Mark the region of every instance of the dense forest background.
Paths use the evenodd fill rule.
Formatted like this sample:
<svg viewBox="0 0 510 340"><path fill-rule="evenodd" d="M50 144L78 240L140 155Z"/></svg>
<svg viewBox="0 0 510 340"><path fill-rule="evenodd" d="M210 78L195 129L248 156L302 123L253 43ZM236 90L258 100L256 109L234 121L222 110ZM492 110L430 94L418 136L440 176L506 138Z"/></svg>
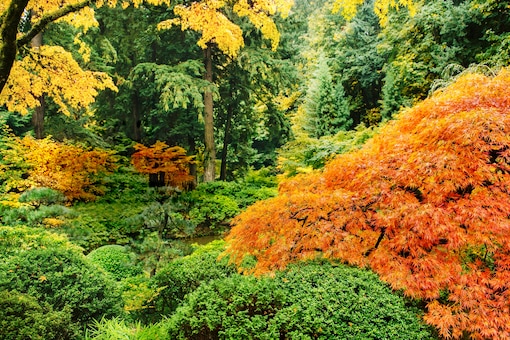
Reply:
<svg viewBox="0 0 510 340"><path fill-rule="evenodd" d="M51 19L53 1L36 5L26 1L17 28L16 56L9 77L4 80L0 103L0 339L372 339L509 338L510 299L508 249L508 157L509 105L503 92L510 86L506 69L510 60L510 1L401 1L393 7L384 1L360 1L356 11L348 12L350 1L255 1L187 3L154 0L115 3L64 1L81 5L59 20ZM390 226L405 225L411 215L414 223L440 229L436 235L420 234L429 244L380 249L379 244L398 234ZM364 223L338 218L345 227L337 235L349 234L350 246L336 253L325 248L342 245L320 221L332 222L338 210ZM438 278L430 263L405 261L438 252L445 256L445 267L475 274ZM436 212L465 198L480 203L448 209L448 219ZM476 214L491 233L478 230L468 234ZM2 1L2 28L9 18L11 1ZM394 273L408 264L408 281ZM382 199L389 191L397 198L391 203ZM486 110L491 108L465 120L465 112ZM454 224L462 233L442 230ZM451 141L452 154L440 148ZM403 164L396 160L411 150ZM451 112L462 116L448 121ZM461 167L462 162L481 168ZM413 287L412 280L424 283Z"/></svg>

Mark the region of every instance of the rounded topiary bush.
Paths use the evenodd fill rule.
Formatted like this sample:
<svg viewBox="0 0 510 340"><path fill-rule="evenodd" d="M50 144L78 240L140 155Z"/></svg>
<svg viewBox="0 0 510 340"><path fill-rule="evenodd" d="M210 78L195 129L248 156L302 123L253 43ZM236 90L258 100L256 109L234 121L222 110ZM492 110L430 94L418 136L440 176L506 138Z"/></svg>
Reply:
<svg viewBox="0 0 510 340"><path fill-rule="evenodd" d="M218 240L199 247L190 255L174 260L157 273L153 280L153 284L156 289L162 289L154 300L156 312L162 315L169 315L174 311L184 298L186 294L190 293L202 284L216 279L225 278L237 272L233 265L229 265L227 259L218 261L218 257L225 248L225 242Z"/></svg>
<svg viewBox="0 0 510 340"><path fill-rule="evenodd" d="M138 266L135 265L136 255L128 251L124 246L118 245L107 245L96 249L87 255L90 260L102 268L114 278L118 280L137 275L142 273L142 269Z"/></svg>
<svg viewBox="0 0 510 340"><path fill-rule="evenodd" d="M13 255L0 262L0 290L16 291L32 297L41 304L48 304L55 311L67 311L70 315L70 320L80 328L93 320L122 313L120 296L117 292L114 283L82 254L73 248L37 248L32 249L28 248Z"/></svg>
<svg viewBox="0 0 510 340"><path fill-rule="evenodd" d="M170 338L177 339L364 339L434 339L433 333L419 320L418 311L407 306L403 298L395 294L371 272L342 265L337 266L326 263L315 262L292 266L284 272L276 273L274 278L235 275L203 284L187 296L182 304L167 322Z"/></svg>
<svg viewBox="0 0 510 340"><path fill-rule="evenodd" d="M65 310L58 312L53 311L49 305L45 304L41 305L36 299L30 296L13 291L0 291L0 339L23 340L27 339L36 340L44 340L49 339L58 340L71 339L75 338L75 333L70 318L69 310Z"/></svg>

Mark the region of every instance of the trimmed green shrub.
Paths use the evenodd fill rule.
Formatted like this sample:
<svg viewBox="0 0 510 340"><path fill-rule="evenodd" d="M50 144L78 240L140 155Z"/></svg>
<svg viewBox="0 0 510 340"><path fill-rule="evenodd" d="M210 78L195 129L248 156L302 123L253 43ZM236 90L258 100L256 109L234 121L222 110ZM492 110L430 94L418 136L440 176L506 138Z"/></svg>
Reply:
<svg viewBox="0 0 510 340"><path fill-rule="evenodd" d="M194 205L192 209L190 209L189 214L190 220L194 222L197 225L204 225L214 229L223 224L228 224L231 218L238 214L240 210L239 206L233 198L226 196L217 194L212 196L206 195L197 198L200 203Z"/></svg>
<svg viewBox="0 0 510 340"><path fill-rule="evenodd" d="M0 339L23 340L29 339L34 340L44 340L48 339L57 340L72 339L76 336L74 327L70 319L70 309L65 309L59 312L53 311L48 304L41 304L33 297L13 291L0 291Z"/></svg>
<svg viewBox="0 0 510 340"><path fill-rule="evenodd" d="M90 260L97 265L102 268L116 280L120 280L128 277L135 276L142 273L142 269L135 265L136 255L130 252L124 247L120 245L107 245L96 249L87 255Z"/></svg>
<svg viewBox="0 0 510 340"><path fill-rule="evenodd" d="M71 308L72 320L76 322L86 323L95 318L99 318L104 315L115 315L120 311L119 306L120 298L116 295L114 285L81 254L65 249L38 249L28 251L19 256L13 256L0 266L0 289L14 290L31 295L40 301L49 303L56 311L67 307Z"/></svg>
<svg viewBox="0 0 510 340"><path fill-rule="evenodd" d="M48 304L55 311L69 310L70 320L80 328L93 320L106 316L113 316L121 313L121 297L116 291L114 283L82 254L77 249L62 247L45 247L40 245L33 248L27 248L17 252L6 250L12 255L0 262L0 290L16 291L20 293L29 295L35 299L41 304Z"/></svg>
<svg viewBox="0 0 510 340"><path fill-rule="evenodd" d="M396 295L371 272L342 265L335 266L327 262L322 263L314 262L289 267L287 271L276 273L274 278L235 275L200 285L195 291L187 295L183 303L167 321L170 339L392 339L433 339L434 337L428 327L421 323L417 315L418 311L406 305L404 299Z"/></svg>
<svg viewBox="0 0 510 340"><path fill-rule="evenodd" d="M165 267L159 271L153 279L154 289L163 288L154 300L155 310L159 315L168 315L172 313L182 301L187 294L193 291L202 284L214 280L227 277L236 272L235 266L229 265L227 259L218 261L218 257L224 249L225 245L224 241L217 240L203 246L198 247L192 254L172 261Z"/></svg>

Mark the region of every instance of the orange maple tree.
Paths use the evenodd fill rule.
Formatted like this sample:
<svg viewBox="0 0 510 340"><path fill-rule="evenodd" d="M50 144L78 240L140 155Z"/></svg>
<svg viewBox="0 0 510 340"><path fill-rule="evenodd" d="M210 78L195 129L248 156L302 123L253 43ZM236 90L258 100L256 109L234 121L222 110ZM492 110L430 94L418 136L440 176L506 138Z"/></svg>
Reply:
<svg viewBox="0 0 510 340"><path fill-rule="evenodd" d="M177 146L170 147L164 142L158 141L150 147L137 143L134 147L137 151L132 156L132 163L137 171L144 174L155 175L159 177L163 185L175 187L182 187L186 185L194 179L189 173L189 165L193 163L193 156L187 156L184 148Z"/></svg>
<svg viewBox="0 0 510 340"><path fill-rule="evenodd" d="M99 195L103 194L97 180L94 176L99 173L110 173L115 167L114 160L111 152L97 149L95 150L88 150L78 146L70 145L53 141L49 138L38 140L28 136L22 139L18 139L17 152L22 155L24 160L29 167L27 180L31 186L44 187L52 188L61 192L70 200L93 200Z"/></svg>
<svg viewBox="0 0 510 340"><path fill-rule="evenodd" d="M254 256L258 261L252 270L258 274L282 268L292 261L320 257L338 259L352 265L370 268L396 290L401 290L408 296L426 301L427 308L424 320L437 328L442 337L459 338L466 334L475 339L510 339L510 69L503 69L495 77L468 73L413 108L403 112L360 150L339 156L328 164L322 172L300 175L281 184L276 198L257 203L238 216L227 239L230 245L227 252L239 266L246 255Z"/></svg>

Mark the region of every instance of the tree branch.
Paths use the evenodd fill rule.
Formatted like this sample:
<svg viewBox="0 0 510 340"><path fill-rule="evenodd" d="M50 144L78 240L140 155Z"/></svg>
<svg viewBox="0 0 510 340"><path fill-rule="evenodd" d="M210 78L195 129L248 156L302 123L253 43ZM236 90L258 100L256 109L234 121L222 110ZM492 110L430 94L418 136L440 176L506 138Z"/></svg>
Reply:
<svg viewBox="0 0 510 340"><path fill-rule="evenodd" d="M87 6L91 5L95 1L91 0L84 0L75 4L70 4L60 9L45 15L25 34L17 40L17 47L19 48L30 43L31 39L44 30L44 29L48 24L57 20L66 15L80 10Z"/></svg>
<svg viewBox="0 0 510 340"><path fill-rule="evenodd" d="M9 5L0 18L0 93L6 83L8 78L17 53L16 39L18 26L24 11L27 5L29 0L12 0Z"/></svg>
<svg viewBox="0 0 510 340"><path fill-rule="evenodd" d="M384 227L383 227L374 247L370 248L369 250L365 252L364 256L369 256L373 251L377 249L385 235L386 228Z"/></svg>

